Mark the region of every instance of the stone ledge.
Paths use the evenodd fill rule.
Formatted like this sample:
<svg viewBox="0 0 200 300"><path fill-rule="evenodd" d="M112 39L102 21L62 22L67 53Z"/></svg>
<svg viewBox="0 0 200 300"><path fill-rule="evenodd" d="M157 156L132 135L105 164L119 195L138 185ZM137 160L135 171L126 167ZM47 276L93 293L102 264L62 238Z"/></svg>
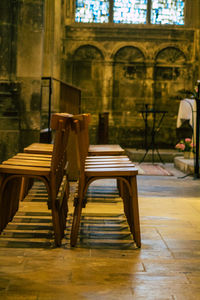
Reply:
<svg viewBox="0 0 200 300"><path fill-rule="evenodd" d="M174 160L174 166L179 170L186 174L194 174L194 159L184 159L184 157L182 156L178 156L180 157L175 157Z"/></svg>
<svg viewBox="0 0 200 300"><path fill-rule="evenodd" d="M182 154L179 152L176 151L178 150L168 149L159 149L159 152L162 160L166 163L173 163L176 156L180 156ZM142 160L145 154L145 150L143 149L137 149L129 148L125 148L125 151L126 153L133 162L138 162ZM150 149L147 154L145 158L144 162L152 162L152 150ZM154 152L154 162L161 162L160 159L157 154L156 149Z"/></svg>

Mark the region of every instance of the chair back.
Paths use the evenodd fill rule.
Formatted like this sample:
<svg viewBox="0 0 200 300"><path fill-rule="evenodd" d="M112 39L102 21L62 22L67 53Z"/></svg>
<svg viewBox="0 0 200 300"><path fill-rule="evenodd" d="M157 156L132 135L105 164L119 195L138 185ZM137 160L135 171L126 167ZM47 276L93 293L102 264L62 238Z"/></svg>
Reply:
<svg viewBox="0 0 200 300"><path fill-rule="evenodd" d="M85 153L85 158L88 154L89 144L89 126L90 118L91 120L90 114L86 113L83 114L75 115L74 114L73 119L79 121L80 130L79 137L79 141L77 142L81 143L81 147L82 147L81 151Z"/></svg>
<svg viewBox="0 0 200 300"><path fill-rule="evenodd" d="M51 120L51 129L55 131L53 150L51 164L51 178L53 181L54 186L56 194L57 194L64 175L67 167L67 147L69 135L72 123L72 114L56 113L52 115Z"/></svg>
<svg viewBox="0 0 200 300"><path fill-rule="evenodd" d="M79 176L81 177L84 176L85 166L85 160L88 154L88 149L87 136L88 120L88 116L82 115L77 116L74 116L73 127L74 133L75 131L76 148L77 160L77 164L79 172Z"/></svg>

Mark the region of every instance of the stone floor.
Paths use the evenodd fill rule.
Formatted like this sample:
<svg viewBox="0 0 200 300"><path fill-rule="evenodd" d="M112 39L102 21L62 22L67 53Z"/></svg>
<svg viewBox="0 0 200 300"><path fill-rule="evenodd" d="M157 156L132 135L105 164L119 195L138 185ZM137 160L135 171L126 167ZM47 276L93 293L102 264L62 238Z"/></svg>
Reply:
<svg viewBox="0 0 200 300"><path fill-rule="evenodd" d="M142 241L142 249L136 249L123 214L122 204L113 181L109 180L96 182L91 187L88 197L88 203L83 215L81 226L80 239L76 248L71 249L69 245L69 236L72 206L72 202L70 199L70 212L67 225L66 237L61 248L53 248L51 217L45 202L46 194L42 185L36 184L27 198L21 203L19 212L0 237L0 299L56 300L85 299L125 300L130 299L175 300L200 300L200 179L194 180L191 176L186 177L171 164L166 166L173 172L174 176L138 176L138 183ZM72 183L72 193L75 187Z"/></svg>

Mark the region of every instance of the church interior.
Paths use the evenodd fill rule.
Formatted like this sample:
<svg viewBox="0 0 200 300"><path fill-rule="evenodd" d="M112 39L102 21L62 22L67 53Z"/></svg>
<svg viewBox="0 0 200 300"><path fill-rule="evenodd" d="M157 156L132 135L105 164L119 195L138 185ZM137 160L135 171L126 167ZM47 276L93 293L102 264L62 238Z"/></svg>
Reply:
<svg viewBox="0 0 200 300"><path fill-rule="evenodd" d="M199 151L200 73L200 0L0 0L0 210L0 299L29 300L79 299L190 300L200 300L200 192ZM104 149L104 153L89 154L89 150L95 149ZM121 151L115 153L107 152L113 145ZM30 145L35 145L30 151Z"/></svg>

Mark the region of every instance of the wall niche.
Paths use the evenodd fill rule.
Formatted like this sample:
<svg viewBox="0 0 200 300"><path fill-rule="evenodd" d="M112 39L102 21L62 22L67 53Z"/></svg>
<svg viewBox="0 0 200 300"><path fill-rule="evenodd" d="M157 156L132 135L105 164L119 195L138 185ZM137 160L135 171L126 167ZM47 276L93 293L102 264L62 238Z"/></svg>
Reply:
<svg viewBox="0 0 200 300"><path fill-rule="evenodd" d="M72 83L77 86L81 88L82 94L81 106L83 112L88 112L93 113L101 110L102 100L101 95L102 97L102 91L103 69L103 63L104 59L102 54L100 50L93 46L89 45L85 45L78 48L75 52L73 56L72 79Z"/></svg>

